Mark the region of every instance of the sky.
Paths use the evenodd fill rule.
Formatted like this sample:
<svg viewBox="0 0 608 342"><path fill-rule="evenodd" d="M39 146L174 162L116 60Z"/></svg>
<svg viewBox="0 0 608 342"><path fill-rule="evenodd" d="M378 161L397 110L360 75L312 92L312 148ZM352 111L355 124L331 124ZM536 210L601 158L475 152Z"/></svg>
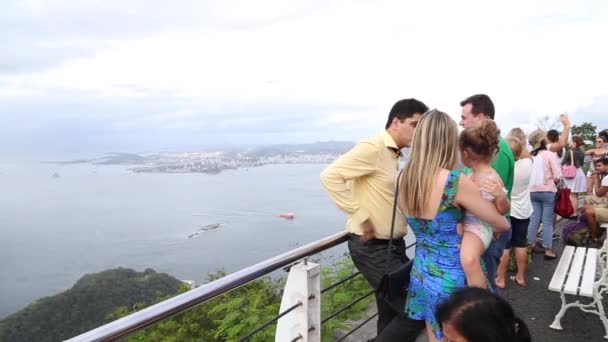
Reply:
<svg viewBox="0 0 608 342"><path fill-rule="evenodd" d="M146 152L281 143L301 143L332 140L356 141L381 131L394 101L414 97L459 119L461 100L475 93L488 93L498 109L496 119L503 132L517 126L532 131L538 117L569 112L573 123L593 122L600 128L608 128L608 49L604 41L608 34L608 1L433 1L231 0L146 1L142 0L3 0L0 9L0 156L78 154L83 155L117 151Z"/></svg>

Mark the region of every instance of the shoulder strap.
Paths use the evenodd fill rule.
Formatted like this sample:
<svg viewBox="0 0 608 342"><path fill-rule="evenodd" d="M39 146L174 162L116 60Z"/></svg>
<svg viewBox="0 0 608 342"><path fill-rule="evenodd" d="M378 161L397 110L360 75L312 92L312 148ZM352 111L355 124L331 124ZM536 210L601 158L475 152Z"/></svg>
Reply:
<svg viewBox="0 0 608 342"><path fill-rule="evenodd" d="M455 197L456 197L456 191L453 191L454 188L458 188L460 176L462 175L462 172L458 170L452 170L448 173L448 177L446 180L446 185L443 191L445 196L447 192L446 202L448 202L447 205L452 205ZM442 205L447 204L442 199L441 203ZM496 175L499 179L500 179L500 175Z"/></svg>
<svg viewBox="0 0 608 342"><path fill-rule="evenodd" d="M571 163L570 162L571 166L574 166L574 161L573 150L571 147L570 151Z"/></svg>
<svg viewBox="0 0 608 342"><path fill-rule="evenodd" d="M394 200L392 212L391 226L390 231L389 240L389 244L387 252L386 267L388 268L390 264L390 254L392 249L393 241L394 228L396 216L396 211L398 200L399 192L399 188L401 176L403 172L403 168L398 174L396 181Z"/></svg>

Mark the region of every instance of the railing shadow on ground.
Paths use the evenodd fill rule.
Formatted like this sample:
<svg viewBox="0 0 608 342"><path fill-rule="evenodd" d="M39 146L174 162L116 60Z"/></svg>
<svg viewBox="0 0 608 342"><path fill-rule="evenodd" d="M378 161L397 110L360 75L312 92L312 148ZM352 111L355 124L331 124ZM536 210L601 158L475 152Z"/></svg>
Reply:
<svg viewBox="0 0 608 342"><path fill-rule="evenodd" d="M322 289L319 288L319 265L309 262L306 258L341 244L347 241L347 232L340 232L266 260L176 296L67 340L69 342L94 341L112 341L119 340L225 294L282 268L290 267L290 274L286 285L280 312L275 316L264 322L247 334L239 338L238 341L248 341L260 332L278 322L276 339L295 341L301 340L319 341L322 325L337 317L358 303L373 295L372 290L357 298L321 319L320 315L321 295L361 276L358 271ZM376 312L362 321L357 323L351 330L338 337L336 341L343 341L376 317ZM301 277L298 284L291 286L295 291L288 292L290 277L297 278L297 273L292 270L303 272L305 286ZM300 296L298 300L292 300L305 288L304 297ZM306 328L298 330L297 325L301 325L302 321L306 322ZM285 334L294 335L287 340ZM290 315L298 317L289 319ZM407 246L408 249L415 244ZM301 309L305 310L296 314ZM295 320L300 320L289 324Z"/></svg>

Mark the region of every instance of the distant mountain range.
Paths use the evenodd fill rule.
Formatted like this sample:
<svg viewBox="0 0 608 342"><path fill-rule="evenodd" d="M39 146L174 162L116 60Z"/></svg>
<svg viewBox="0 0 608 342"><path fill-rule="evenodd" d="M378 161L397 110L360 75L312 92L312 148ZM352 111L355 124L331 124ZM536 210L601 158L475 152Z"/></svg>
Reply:
<svg viewBox="0 0 608 342"><path fill-rule="evenodd" d="M215 153L221 154L226 158L237 156L255 159L276 156L318 155L333 155L337 156L342 154L354 146L354 142L336 141L328 141L303 144L283 144L244 148L229 148L225 150L206 151L196 152L175 152L169 153L141 154L117 152L113 152L99 158L85 159L51 162L57 164L69 164L90 163L98 165L138 165L154 163L167 158L179 158L183 155L203 154L208 155Z"/></svg>

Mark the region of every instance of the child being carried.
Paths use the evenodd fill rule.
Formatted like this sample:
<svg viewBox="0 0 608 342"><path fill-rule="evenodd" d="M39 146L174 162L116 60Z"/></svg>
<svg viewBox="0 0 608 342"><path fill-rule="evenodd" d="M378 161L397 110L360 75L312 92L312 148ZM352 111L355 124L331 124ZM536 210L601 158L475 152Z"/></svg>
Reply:
<svg viewBox="0 0 608 342"><path fill-rule="evenodd" d="M495 203L497 210L504 215L510 210L510 204L507 197L507 192L499 176L491 165L492 161L498 150L500 132L493 120L485 119L480 125L465 129L461 134L459 140L459 146L461 153L461 158L464 165L471 169L470 177L480 188L481 193L484 199ZM493 228L473 215L467 212L464 216L462 223L462 232L463 236L460 253L462 266L467 278L468 286L487 288L487 280L484 274L481 263L481 256L488 247L494 235Z"/></svg>

